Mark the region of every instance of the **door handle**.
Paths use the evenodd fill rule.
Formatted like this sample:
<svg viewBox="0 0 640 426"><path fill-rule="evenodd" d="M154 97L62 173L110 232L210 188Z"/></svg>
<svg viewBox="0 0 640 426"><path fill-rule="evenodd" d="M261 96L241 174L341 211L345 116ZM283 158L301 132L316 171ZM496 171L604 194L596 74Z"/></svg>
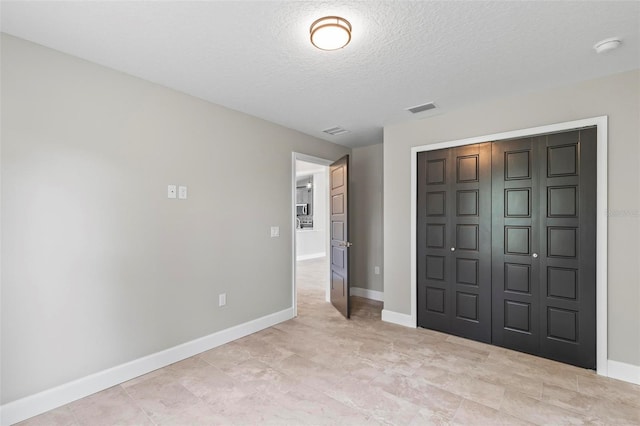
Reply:
<svg viewBox="0 0 640 426"><path fill-rule="evenodd" d="M342 247L350 247L354 244L353 243L346 241L341 241L338 245Z"/></svg>
<svg viewBox="0 0 640 426"><path fill-rule="evenodd" d="M456 250L455 247L451 247L450 250L452 252L454 252Z"/></svg>
<svg viewBox="0 0 640 426"><path fill-rule="evenodd" d="M537 258L538 256L538 254L537 253L533 253L532 256L533 258Z"/></svg>

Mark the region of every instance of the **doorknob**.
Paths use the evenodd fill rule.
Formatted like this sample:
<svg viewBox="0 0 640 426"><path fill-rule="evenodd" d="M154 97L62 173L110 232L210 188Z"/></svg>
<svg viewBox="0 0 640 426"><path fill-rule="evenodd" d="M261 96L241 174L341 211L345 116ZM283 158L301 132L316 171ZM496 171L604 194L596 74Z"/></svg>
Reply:
<svg viewBox="0 0 640 426"><path fill-rule="evenodd" d="M454 252L456 250L455 247L451 247L450 250L452 252Z"/></svg>
<svg viewBox="0 0 640 426"><path fill-rule="evenodd" d="M537 253L533 253L532 256L533 258L537 258L538 256L538 254Z"/></svg>
<svg viewBox="0 0 640 426"><path fill-rule="evenodd" d="M342 247L350 247L354 244L352 243L347 241L343 241L338 244L338 245Z"/></svg>

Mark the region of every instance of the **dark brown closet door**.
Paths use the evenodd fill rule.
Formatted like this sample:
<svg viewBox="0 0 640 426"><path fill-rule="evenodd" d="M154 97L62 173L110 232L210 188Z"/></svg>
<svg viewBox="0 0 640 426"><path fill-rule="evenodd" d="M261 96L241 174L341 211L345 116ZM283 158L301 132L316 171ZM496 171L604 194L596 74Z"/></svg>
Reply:
<svg viewBox="0 0 640 426"><path fill-rule="evenodd" d="M493 270L492 274L493 286L492 340L494 344L531 353L538 352L540 331L539 320L539 301L540 296L539 273L540 264L538 260L540 227L538 214L539 147L536 138L528 138L495 142L492 147L493 207Z"/></svg>
<svg viewBox="0 0 640 426"><path fill-rule="evenodd" d="M452 219L448 213L450 209L448 201L450 197L448 189L450 177L450 154L449 149L423 152L418 153L417 180L418 178L417 217L417 317L418 326L445 332L451 332L451 314L449 304L451 285L449 278L449 244L451 243L449 235Z"/></svg>
<svg viewBox="0 0 640 426"><path fill-rule="evenodd" d="M591 369L596 367L596 166L596 127L577 131L546 135L541 142L545 150L541 158L541 186L540 207L541 227L540 286L542 290L540 301L540 327L543 332L540 345L540 355L545 357Z"/></svg>
<svg viewBox="0 0 640 426"><path fill-rule="evenodd" d="M595 290L596 176L596 129L592 128L537 137L494 143L492 156L493 168L493 343L587 368L595 368Z"/></svg>
<svg viewBox="0 0 640 426"><path fill-rule="evenodd" d="M491 145L486 143L476 145L419 153L418 158L418 325L486 342L491 339Z"/></svg>

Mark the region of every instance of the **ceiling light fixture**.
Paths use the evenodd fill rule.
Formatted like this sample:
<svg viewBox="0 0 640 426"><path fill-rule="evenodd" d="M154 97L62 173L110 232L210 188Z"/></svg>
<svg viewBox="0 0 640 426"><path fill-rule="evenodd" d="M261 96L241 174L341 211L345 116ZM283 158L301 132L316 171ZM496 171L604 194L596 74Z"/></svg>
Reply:
<svg viewBox="0 0 640 426"><path fill-rule="evenodd" d="M345 47L350 41L352 28L350 23L344 18L336 16L326 16L315 21L311 24L310 31L310 40L313 45L319 49L328 51L335 50Z"/></svg>
<svg viewBox="0 0 640 426"><path fill-rule="evenodd" d="M621 43L621 40L617 38L609 38L599 41L601 42L596 43L593 47L597 53L604 53L615 49L619 47Z"/></svg>

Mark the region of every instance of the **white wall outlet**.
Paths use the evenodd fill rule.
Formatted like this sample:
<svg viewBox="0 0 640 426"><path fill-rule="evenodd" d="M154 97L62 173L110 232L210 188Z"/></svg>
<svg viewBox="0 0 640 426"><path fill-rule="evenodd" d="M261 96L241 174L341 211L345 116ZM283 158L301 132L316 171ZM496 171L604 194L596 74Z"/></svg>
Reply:
<svg viewBox="0 0 640 426"><path fill-rule="evenodd" d="M374 274L379 275L380 273L380 268L379 266L375 266L374 269Z"/></svg>
<svg viewBox="0 0 640 426"><path fill-rule="evenodd" d="M281 236L280 235L280 231L279 226L271 226L271 236L272 238Z"/></svg>
<svg viewBox="0 0 640 426"><path fill-rule="evenodd" d="M219 294L219 307L225 306L226 304L226 293L221 293L223 294Z"/></svg>
<svg viewBox="0 0 640 426"><path fill-rule="evenodd" d="M187 199L187 194L188 194L187 190L187 186L179 186L178 189L178 198L181 199Z"/></svg>
<svg viewBox="0 0 640 426"><path fill-rule="evenodd" d="M167 190L167 197L170 199L175 199L176 197L177 190L176 185L168 185Z"/></svg>

